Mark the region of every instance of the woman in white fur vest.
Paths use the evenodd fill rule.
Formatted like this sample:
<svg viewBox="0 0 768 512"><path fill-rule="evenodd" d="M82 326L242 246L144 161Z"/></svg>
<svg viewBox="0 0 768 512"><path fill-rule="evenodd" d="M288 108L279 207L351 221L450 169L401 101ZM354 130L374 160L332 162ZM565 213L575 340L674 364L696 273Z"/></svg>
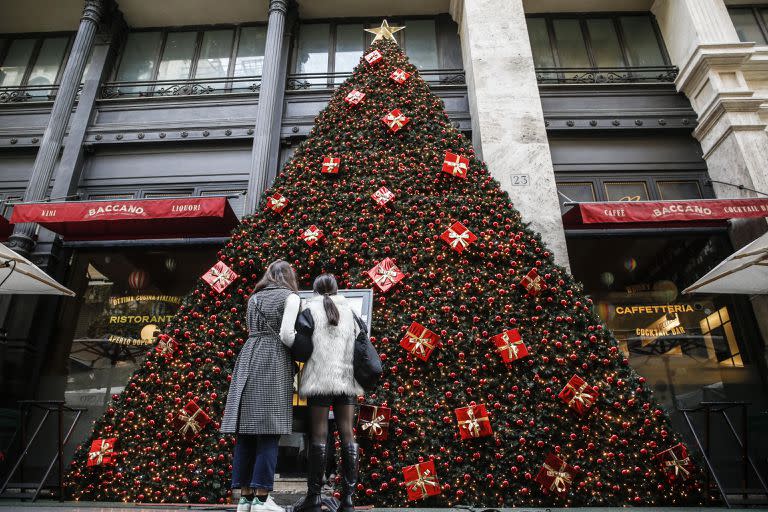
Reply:
<svg viewBox="0 0 768 512"><path fill-rule="evenodd" d="M353 427L357 397L363 395L364 391L354 378L353 359L355 339L360 329L350 306L345 297L339 295L336 279L331 274L323 274L316 278L313 285L315 296L309 300L307 308L301 314L304 325L310 324L313 348L311 357L304 366L299 392L300 396L307 399L311 418L311 442L308 455L308 493L294 509L297 512L321 512L321 495L327 452L327 436L329 407L333 407L335 421L341 437L343 490L339 512L354 512L354 507L352 499L357 481L358 455L358 446L355 441Z"/></svg>

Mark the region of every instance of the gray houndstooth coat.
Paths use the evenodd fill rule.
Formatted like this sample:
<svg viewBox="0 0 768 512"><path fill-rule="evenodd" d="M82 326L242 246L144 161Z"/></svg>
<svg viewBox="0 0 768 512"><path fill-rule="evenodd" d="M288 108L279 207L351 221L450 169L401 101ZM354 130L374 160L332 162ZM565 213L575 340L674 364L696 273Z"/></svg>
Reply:
<svg viewBox="0 0 768 512"><path fill-rule="evenodd" d="M249 335L240 352L235 363L220 431L224 433L253 434L290 434L292 430L293 363L289 350L281 341L279 335L286 300L292 292L284 287L268 286L249 298L247 310L247 324ZM256 305L260 308L264 317L257 312ZM264 316L273 330L267 327Z"/></svg>

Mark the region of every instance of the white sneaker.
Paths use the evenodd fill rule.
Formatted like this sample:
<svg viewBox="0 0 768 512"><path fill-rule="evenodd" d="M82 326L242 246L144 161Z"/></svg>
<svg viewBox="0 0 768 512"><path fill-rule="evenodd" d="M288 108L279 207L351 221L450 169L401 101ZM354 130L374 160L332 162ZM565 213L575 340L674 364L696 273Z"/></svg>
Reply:
<svg viewBox="0 0 768 512"><path fill-rule="evenodd" d="M238 503L237 508L237 512L251 512L251 508L252 506L251 501L250 501L244 497L241 497Z"/></svg>
<svg viewBox="0 0 768 512"><path fill-rule="evenodd" d="M254 498L253 503L251 506L250 512L285 512L285 509L276 503L270 494L265 502L261 502L258 498Z"/></svg>

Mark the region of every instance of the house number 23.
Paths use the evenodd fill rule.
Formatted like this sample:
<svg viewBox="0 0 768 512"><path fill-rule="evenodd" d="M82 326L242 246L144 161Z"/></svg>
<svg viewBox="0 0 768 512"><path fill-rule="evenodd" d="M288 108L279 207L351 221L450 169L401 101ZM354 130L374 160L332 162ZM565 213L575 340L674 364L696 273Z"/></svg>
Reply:
<svg viewBox="0 0 768 512"><path fill-rule="evenodd" d="M510 176L510 182L512 186L525 186L529 185L529 176L526 174L514 174Z"/></svg>

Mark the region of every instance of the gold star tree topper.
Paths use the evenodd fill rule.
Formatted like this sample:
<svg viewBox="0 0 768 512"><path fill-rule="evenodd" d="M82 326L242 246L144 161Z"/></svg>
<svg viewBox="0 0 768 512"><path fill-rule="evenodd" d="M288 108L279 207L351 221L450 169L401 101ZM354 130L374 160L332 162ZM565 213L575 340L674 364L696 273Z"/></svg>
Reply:
<svg viewBox="0 0 768 512"><path fill-rule="evenodd" d="M405 26L390 26L385 18L380 27L371 29L364 29L365 31L370 33L375 34L374 42L387 39L397 42L394 36L395 33L405 28Z"/></svg>

